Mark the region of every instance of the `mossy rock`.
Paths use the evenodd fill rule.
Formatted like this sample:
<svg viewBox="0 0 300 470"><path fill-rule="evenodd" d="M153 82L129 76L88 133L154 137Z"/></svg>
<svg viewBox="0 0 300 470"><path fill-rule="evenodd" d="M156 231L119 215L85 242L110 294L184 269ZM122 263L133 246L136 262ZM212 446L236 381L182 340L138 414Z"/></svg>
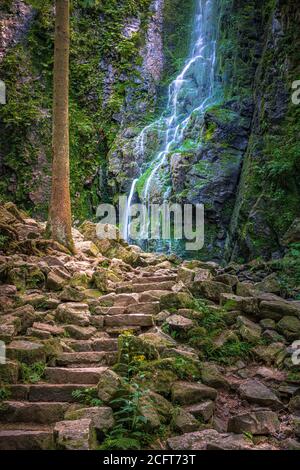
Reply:
<svg viewBox="0 0 300 470"><path fill-rule="evenodd" d="M179 309L182 308L192 309L196 307L195 299L188 293L184 292L180 292L176 293L175 292L173 293L169 293L165 295L162 296L160 300L160 306L161 310Z"/></svg>

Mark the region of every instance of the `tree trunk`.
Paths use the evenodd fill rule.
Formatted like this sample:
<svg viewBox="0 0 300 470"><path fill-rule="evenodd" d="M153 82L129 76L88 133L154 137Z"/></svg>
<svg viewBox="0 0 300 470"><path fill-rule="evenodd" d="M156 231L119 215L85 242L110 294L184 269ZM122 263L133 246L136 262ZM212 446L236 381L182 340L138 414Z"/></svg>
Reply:
<svg viewBox="0 0 300 470"><path fill-rule="evenodd" d="M69 20L70 12L69 0L56 0L55 48L54 59L54 71L53 110L53 136L52 189L49 216L49 226L51 238L68 248L72 252L74 252L74 246L71 229L72 225L70 192L69 143L69 60L70 38Z"/></svg>

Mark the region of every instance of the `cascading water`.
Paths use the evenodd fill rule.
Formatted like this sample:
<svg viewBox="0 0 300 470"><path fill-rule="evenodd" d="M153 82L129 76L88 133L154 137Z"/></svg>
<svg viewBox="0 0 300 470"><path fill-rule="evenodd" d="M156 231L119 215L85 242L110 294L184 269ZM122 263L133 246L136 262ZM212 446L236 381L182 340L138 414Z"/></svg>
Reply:
<svg viewBox="0 0 300 470"><path fill-rule="evenodd" d="M147 134L151 128L156 127L164 134L163 144L150 164L147 177L144 184L143 194L143 202L149 207L154 197L159 193L161 201L167 199L167 192L161 182L161 173L167 163L168 157L171 152L180 152L180 148L184 142L186 133L193 116L203 116L208 107L214 104L216 98L215 79L217 21L216 6L218 0L197 0L197 4L192 37L190 54L182 70L175 80L170 84L168 92L168 101L165 111L159 120L145 127L137 137L135 149L139 156L144 157L147 140ZM138 180L133 180L128 202L124 227L124 233L128 239L130 216L130 207ZM149 218L145 216L141 232L141 239L148 239L149 225Z"/></svg>

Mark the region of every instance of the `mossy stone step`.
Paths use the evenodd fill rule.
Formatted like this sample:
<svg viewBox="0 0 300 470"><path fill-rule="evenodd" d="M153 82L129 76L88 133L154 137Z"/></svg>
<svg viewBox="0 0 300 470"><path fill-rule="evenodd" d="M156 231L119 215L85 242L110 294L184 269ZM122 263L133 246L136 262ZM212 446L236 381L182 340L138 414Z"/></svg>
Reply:
<svg viewBox="0 0 300 470"><path fill-rule="evenodd" d="M54 447L53 431L51 427L47 429L35 430L25 428L27 427L21 428L17 427L16 429L6 429L0 430L0 450L52 450Z"/></svg>
<svg viewBox="0 0 300 470"><path fill-rule="evenodd" d="M63 419L65 413L71 405L65 402L39 402L17 401L3 401L0 410L0 422L11 423L16 423L21 422L25 423L48 424L54 423Z"/></svg>
<svg viewBox="0 0 300 470"><path fill-rule="evenodd" d="M50 383L63 384L82 384L89 383L94 385L98 383L101 376L107 369L107 367L95 367L73 368L51 367L47 367L45 370L45 376L46 380Z"/></svg>

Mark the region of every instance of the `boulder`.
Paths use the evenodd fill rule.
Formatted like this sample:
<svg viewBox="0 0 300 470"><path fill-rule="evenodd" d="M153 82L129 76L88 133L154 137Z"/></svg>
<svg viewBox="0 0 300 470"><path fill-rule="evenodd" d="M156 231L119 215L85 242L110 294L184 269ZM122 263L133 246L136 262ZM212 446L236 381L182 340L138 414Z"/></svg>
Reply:
<svg viewBox="0 0 300 470"><path fill-rule="evenodd" d="M277 364L278 358L280 358L283 353L285 349L284 344L275 342L277 343L271 343L270 345L266 346L260 345L262 346L256 346L256 347L253 352L257 360L262 361L262 362L269 366L273 364Z"/></svg>
<svg viewBox="0 0 300 470"><path fill-rule="evenodd" d="M172 401L181 405L188 405L195 404L206 399L216 400L217 396L217 392L215 389L202 384L187 382L179 381L174 384L172 388Z"/></svg>
<svg viewBox="0 0 300 470"><path fill-rule="evenodd" d="M295 302L286 301L282 299L283 300L268 300L270 301L264 300L260 302L259 309L259 316L262 318L269 318L279 322L281 318L285 316L294 316L300 319L300 305Z"/></svg>
<svg viewBox="0 0 300 470"><path fill-rule="evenodd" d="M279 431L280 423L278 419L277 414L272 411L264 410L255 411L239 414L235 416L230 418L228 424L228 432L232 432L237 434L250 433L253 435L270 435L274 434Z"/></svg>
<svg viewBox="0 0 300 470"><path fill-rule="evenodd" d="M22 328L21 324L21 320L17 317L10 315L6 315L4 316L0 316L0 341L7 343L11 342L16 335L21 332Z"/></svg>
<svg viewBox="0 0 300 470"><path fill-rule="evenodd" d="M81 302L83 301L85 297L83 293L77 289L71 286L66 286L63 290L59 296L60 300L64 302Z"/></svg>
<svg viewBox="0 0 300 470"><path fill-rule="evenodd" d="M34 322L33 324L33 328L50 333L51 336L59 336L64 335L65 331L64 328L58 326L45 323L38 322Z"/></svg>
<svg viewBox="0 0 300 470"><path fill-rule="evenodd" d="M87 304L75 303L67 303L65 304L60 304L57 308L55 312L55 318L57 322L64 323L68 323L80 326L89 326L90 319L90 315L89 308Z"/></svg>
<svg viewBox="0 0 300 470"><path fill-rule="evenodd" d="M257 324L255 323L243 316L239 316L237 319L237 326L239 330L239 332L242 338L246 341L252 343L257 343L261 337L262 331L261 327Z"/></svg>
<svg viewBox="0 0 300 470"><path fill-rule="evenodd" d="M189 450L187 451L202 450L248 450L253 448L253 445L245 436L227 433L220 433L213 429L208 429L206 430L193 432L184 434L185 435L169 438L167 441L168 448L174 451L182 451Z"/></svg>
<svg viewBox="0 0 300 470"><path fill-rule="evenodd" d="M19 340L15 340L8 345L6 349L7 357L14 360L18 360L19 362L23 362L27 364L32 364L38 362L46 362L46 356L45 352L44 345L39 343L34 343L29 341Z"/></svg>
<svg viewBox="0 0 300 470"><path fill-rule="evenodd" d="M190 286L192 283L194 279L195 275L195 271L189 269L185 267L180 267L178 270L177 277L177 281L180 282L180 281L187 286Z"/></svg>
<svg viewBox="0 0 300 470"><path fill-rule="evenodd" d="M215 409L215 403L211 400L207 400L193 405L186 406L184 409L201 421L206 422L208 422L212 417L214 413Z"/></svg>
<svg viewBox="0 0 300 470"><path fill-rule="evenodd" d="M99 250L95 244L91 241L83 241L81 242L77 242L76 245L76 249L80 251L89 257L97 257L99 254Z"/></svg>
<svg viewBox="0 0 300 470"><path fill-rule="evenodd" d="M255 288L260 291L269 293L280 294L281 290L281 286L278 279L276 274L274 273L268 276L260 282L255 284Z"/></svg>
<svg viewBox="0 0 300 470"><path fill-rule="evenodd" d="M38 308L43 309L43 307L45 303L47 300L47 296L42 294L36 293L32 293L34 294L27 294L22 296L21 299L22 303L26 305L30 305L34 307L34 308Z"/></svg>
<svg viewBox="0 0 300 470"><path fill-rule="evenodd" d="M298 416L293 416L292 420L294 433L295 433L296 437L300 438L300 417Z"/></svg>
<svg viewBox="0 0 300 470"><path fill-rule="evenodd" d="M155 323L159 325L160 325L165 322L167 318L171 316L172 314L166 310L159 312L155 317Z"/></svg>
<svg viewBox="0 0 300 470"><path fill-rule="evenodd" d="M107 269L102 268L98 268L93 274L92 278L92 282L93 286L103 293L107 293L109 288L108 279L108 274Z"/></svg>
<svg viewBox="0 0 300 470"><path fill-rule="evenodd" d="M275 330L276 326L276 322L274 320L265 318L267 319L262 319L259 323L261 327L265 330Z"/></svg>
<svg viewBox="0 0 300 470"><path fill-rule="evenodd" d="M23 306L13 310L13 316L19 318L21 322L21 332L25 332L27 328L31 327L35 321L36 319L36 314L34 308L30 305L25 305Z"/></svg>
<svg viewBox="0 0 300 470"><path fill-rule="evenodd" d="M75 325L67 325L66 324L65 329L69 335L73 338L77 340L88 340L97 332L96 328L91 326L89 327L82 327Z"/></svg>
<svg viewBox="0 0 300 470"><path fill-rule="evenodd" d="M242 398L247 400L248 402L257 404L263 406L267 406L273 409L280 409L284 406L279 399L272 390L267 387L262 383L257 380L248 379L248 380L241 384L239 388L239 392Z"/></svg>
<svg viewBox="0 0 300 470"><path fill-rule="evenodd" d="M226 274L221 274L215 277L214 280L215 281L220 282L229 286L233 288L234 287L238 284L239 280L237 276L224 273Z"/></svg>
<svg viewBox="0 0 300 470"><path fill-rule="evenodd" d="M201 379L204 384L210 387L218 389L225 389L229 386L228 382L221 372L219 368L215 365L210 363L201 363Z"/></svg>
<svg viewBox="0 0 300 470"><path fill-rule="evenodd" d="M288 407L289 411L293 413L296 412L298 415L300 412L300 397L299 395L295 395L297 396L292 397L289 403Z"/></svg>
<svg viewBox="0 0 300 470"><path fill-rule="evenodd" d="M268 344L269 343L282 343L284 344L286 340L284 337L275 331L273 330L265 330L262 335L262 338L266 340Z"/></svg>
<svg viewBox="0 0 300 470"><path fill-rule="evenodd" d="M191 288L191 292L197 297L203 297L216 302L219 302L222 294L226 293L231 294L233 289L229 286L220 282L212 281L208 281L200 281L194 282Z"/></svg>
<svg viewBox="0 0 300 470"><path fill-rule="evenodd" d="M254 283L248 282L238 282L236 286L236 294L237 296L246 297L255 297L257 293Z"/></svg>
<svg viewBox="0 0 300 470"><path fill-rule="evenodd" d="M160 304L161 310L173 308L177 309L184 308L193 308L195 303L194 299L193 298L190 294L183 292L171 292L173 293L168 293L161 296L160 299Z"/></svg>
<svg viewBox="0 0 300 470"><path fill-rule="evenodd" d="M256 314L258 309L258 304L256 299L252 297L242 297L232 294L225 293L220 295L220 303L224 308L225 310L230 311L239 311L251 314Z"/></svg>
<svg viewBox="0 0 300 470"><path fill-rule="evenodd" d="M209 269L197 268L195 271L194 281L197 283L210 280L212 279L212 274L210 270Z"/></svg>
<svg viewBox="0 0 300 470"><path fill-rule="evenodd" d="M101 376L97 386L98 394L99 399L105 403L109 403L117 394L123 384L121 377L110 369L106 369Z"/></svg>
<svg viewBox="0 0 300 470"><path fill-rule="evenodd" d="M62 290L67 283L67 280L59 275L58 273L51 271L50 271L47 277L46 286L47 289L51 291L58 291Z"/></svg>
<svg viewBox="0 0 300 470"><path fill-rule="evenodd" d="M7 285L0 285L0 295L3 296L12 297L16 297L17 295L17 289L14 285L10 285L6 284Z"/></svg>
<svg viewBox="0 0 300 470"><path fill-rule="evenodd" d="M97 434L101 433L103 435L108 431L114 427L115 422L112 409L109 407L91 407L89 408L83 408L73 411L68 411L65 415L65 420L73 420L88 419L92 421L92 427L97 430Z"/></svg>
<svg viewBox="0 0 300 470"><path fill-rule="evenodd" d="M180 315L171 315L166 319L166 323L172 331L182 332L186 332L194 326L194 324L193 320L191 320Z"/></svg>
<svg viewBox="0 0 300 470"><path fill-rule="evenodd" d="M182 433L186 433L195 431L199 429L200 424L196 418L190 413L185 409L177 409L175 412L171 422L171 425L174 430Z"/></svg>
<svg viewBox="0 0 300 470"><path fill-rule="evenodd" d="M55 445L58 450L91 450L96 448L96 439L93 428L92 419L78 419L80 420L63 421L56 423L53 433L54 435Z"/></svg>
<svg viewBox="0 0 300 470"><path fill-rule="evenodd" d="M18 382L19 364L16 362L10 360L6 360L5 364L0 363L0 384L15 384Z"/></svg>
<svg viewBox="0 0 300 470"><path fill-rule="evenodd" d="M300 218L298 218L294 220L294 221L283 237L282 240L283 245L287 246L293 243L296 243L300 241Z"/></svg>
<svg viewBox="0 0 300 470"><path fill-rule="evenodd" d="M291 316L284 316L277 324L277 328L279 332L283 334L287 339L292 341L300 338L300 321L297 317Z"/></svg>

